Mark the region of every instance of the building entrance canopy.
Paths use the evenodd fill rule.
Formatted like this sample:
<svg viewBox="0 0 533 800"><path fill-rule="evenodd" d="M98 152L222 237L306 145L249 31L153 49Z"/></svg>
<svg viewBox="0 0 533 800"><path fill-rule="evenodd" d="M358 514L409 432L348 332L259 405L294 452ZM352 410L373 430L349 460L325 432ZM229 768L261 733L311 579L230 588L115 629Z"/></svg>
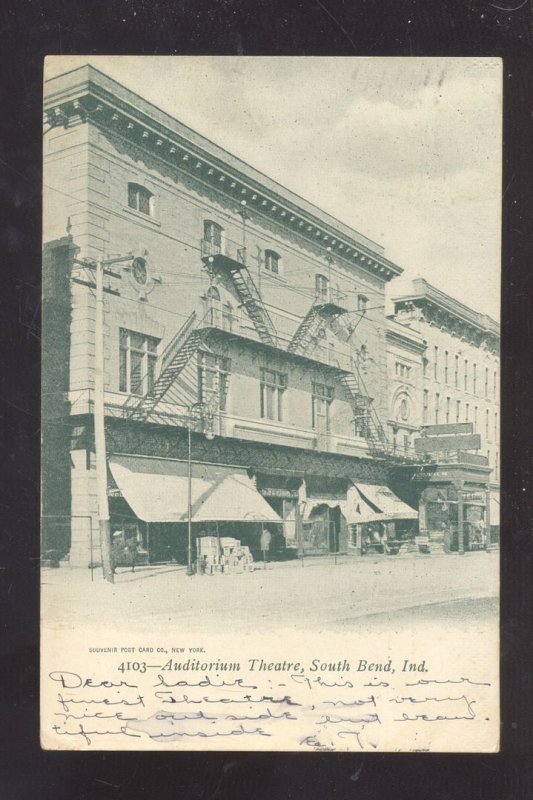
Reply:
<svg viewBox="0 0 533 800"><path fill-rule="evenodd" d="M188 464L182 461L136 456L123 456L115 455L110 457L109 464L112 475L123 496L139 519L148 522L186 522L188 505ZM191 487L192 505L192 521L197 522L217 521L236 522L281 522L280 518L259 493L244 469L207 464L193 463Z"/></svg>
<svg viewBox="0 0 533 800"><path fill-rule="evenodd" d="M354 485L358 494L368 508L372 507L370 513L364 515L363 522L380 521L407 520L418 520L418 512L409 506L397 497L388 487L358 483Z"/></svg>

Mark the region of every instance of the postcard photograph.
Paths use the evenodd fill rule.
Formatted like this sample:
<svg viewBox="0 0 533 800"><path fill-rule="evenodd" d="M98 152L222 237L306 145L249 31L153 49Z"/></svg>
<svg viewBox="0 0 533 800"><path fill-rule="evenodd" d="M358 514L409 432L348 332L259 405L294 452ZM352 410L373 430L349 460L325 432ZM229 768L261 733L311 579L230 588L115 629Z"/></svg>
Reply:
<svg viewBox="0 0 533 800"><path fill-rule="evenodd" d="M42 314L41 745L49 750L233 750L391 752L498 752L499 744L500 309L502 62L494 58L137 57L49 56L44 65Z"/></svg>

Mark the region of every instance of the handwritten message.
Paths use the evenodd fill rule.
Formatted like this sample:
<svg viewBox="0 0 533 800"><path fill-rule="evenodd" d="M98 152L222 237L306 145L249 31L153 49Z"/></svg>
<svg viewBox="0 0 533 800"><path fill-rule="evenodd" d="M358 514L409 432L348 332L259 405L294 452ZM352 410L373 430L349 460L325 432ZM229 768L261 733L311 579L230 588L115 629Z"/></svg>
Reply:
<svg viewBox="0 0 533 800"><path fill-rule="evenodd" d="M78 749L141 749L147 741L161 748L188 749L285 749L305 751L372 751L395 748L394 742L403 742L396 749L425 750L428 741L439 740L439 727L447 738L464 735L465 728L481 728L491 722L492 683L469 676L429 676L430 670L425 661L414 662L404 659L375 663L366 658L326 662L319 659L273 662L260 657L239 661L206 660L202 657L177 660L170 658L154 664L143 661L122 661L105 673L95 674L56 669L46 674L44 688L50 699L46 731L58 747Z"/></svg>

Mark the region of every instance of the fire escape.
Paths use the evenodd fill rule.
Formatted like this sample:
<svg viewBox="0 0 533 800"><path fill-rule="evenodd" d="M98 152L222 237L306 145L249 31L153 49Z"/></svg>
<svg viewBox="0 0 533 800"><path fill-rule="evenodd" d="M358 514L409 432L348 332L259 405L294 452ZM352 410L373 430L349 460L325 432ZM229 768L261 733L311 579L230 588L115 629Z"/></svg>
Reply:
<svg viewBox="0 0 533 800"><path fill-rule="evenodd" d="M351 371L341 370L341 381L348 391L352 404L356 432L366 439L369 450L374 457L387 454L390 449L386 434L373 404L373 398L370 397L356 363L351 359ZM306 356L316 345L319 335L338 317L349 312L345 305L345 296L328 286L326 290L318 296L299 326L287 348L289 352Z"/></svg>
<svg viewBox="0 0 533 800"><path fill-rule="evenodd" d="M240 299L240 307L244 308L252 321L260 339L263 343L276 346L277 341L276 330L271 318L264 304L259 291L246 264L246 246L240 246L227 240L220 244L202 240L201 245L202 259L208 271L218 274L225 274L229 275Z"/></svg>
<svg viewBox="0 0 533 800"><path fill-rule="evenodd" d="M161 356L161 366L159 375L151 389L144 395L135 394L130 396L123 408L126 418L138 421L147 421L150 417L152 421L161 421L161 418L166 416L164 412L157 412L157 406L169 395L169 402L173 402L171 390L175 382L208 334L208 329L201 326L203 321L198 322L197 315L194 311L173 338Z"/></svg>

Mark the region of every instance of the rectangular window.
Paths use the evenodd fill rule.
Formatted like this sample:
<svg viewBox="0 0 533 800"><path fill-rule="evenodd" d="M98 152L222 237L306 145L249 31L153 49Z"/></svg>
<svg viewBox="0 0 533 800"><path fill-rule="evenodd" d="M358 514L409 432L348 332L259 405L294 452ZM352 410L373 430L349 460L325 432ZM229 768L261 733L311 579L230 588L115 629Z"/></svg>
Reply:
<svg viewBox="0 0 533 800"><path fill-rule="evenodd" d="M440 394L436 392L435 399L435 424L438 424L439 422L440 398Z"/></svg>
<svg viewBox="0 0 533 800"><path fill-rule="evenodd" d="M434 346L434 379L438 381L438 346Z"/></svg>
<svg viewBox="0 0 533 800"><path fill-rule="evenodd" d="M462 401L458 400L456 402L456 422L460 422L461 402Z"/></svg>
<svg viewBox="0 0 533 800"><path fill-rule="evenodd" d="M313 429L320 433L330 433L330 407L333 400L333 388L320 383L313 383L312 413L312 423Z"/></svg>
<svg viewBox="0 0 533 800"><path fill-rule="evenodd" d="M429 408L428 410L429 403L429 392L428 390L424 390L423 397L423 423L427 425L428 419Z"/></svg>
<svg viewBox="0 0 533 800"><path fill-rule="evenodd" d="M487 408L486 412L485 427L485 437L488 442L489 438L489 411Z"/></svg>
<svg viewBox="0 0 533 800"><path fill-rule="evenodd" d="M449 366L449 355L448 351L445 351L444 356L444 381L447 385L449 376L448 374Z"/></svg>
<svg viewBox="0 0 533 800"><path fill-rule="evenodd" d="M318 299L327 301L329 297L329 281L327 277L321 274L315 274L315 292Z"/></svg>
<svg viewBox="0 0 533 800"><path fill-rule="evenodd" d="M144 395L149 394L153 389L155 381L158 339L121 328L119 332L119 391L133 394Z"/></svg>
<svg viewBox="0 0 533 800"><path fill-rule="evenodd" d="M465 421L467 422L469 421L470 411L470 407L469 403L466 403L465 406Z"/></svg>
<svg viewBox="0 0 533 800"><path fill-rule="evenodd" d="M494 413L494 442L498 442L499 438L498 421L498 413Z"/></svg>
<svg viewBox="0 0 533 800"><path fill-rule="evenodd" d="M499 481L499 454L500 453L496 452L495 457L495 479Z"/></svg>
<svg viewBox="0 0 533 800"><path fill-rule="evenodd" d="M485 368L485 382L484 393L485 397L488 397L488 388L489 376L489 372L488 368L489 367Z"/></svg>
<svg viewBox="0 0 533 800"><path fill-rule="evenodd" d="M411 367L407 365L400 362L396 362L395 369L397 377L407 378L406 379L410 378Z"/></svg>
<svg viewBox="0 0 533 800"><path fill-rule="evenodd" d="M473 365L473 394L477 394L477 365L475 362Z"/></svg>
<svg viewBox="0 0 533 800"><path fill-rule="evenodd" d="M261 418L268 419L275 421L283 421L283 399L288 380L286 374L264 368L261 368L261 374L260 397L260 408Z"/></svg>
<svg viewBox="0 0 533 800"><path fill-rule="evenodd" d="M424 378L427 377L428 360L427 357L423 356L422 360L423 372L423 376Z"/></svg>
<svg viewBox="0 0 533 800"><path fill-rule="evenodd" d="M280 274L280 255L276 252L272 250L265 250L265 269L275 274Z"/></svg>
<svg viewBox="0 0 533 800"><path fill-rule="evenodd" d="M459 356L455 354L455 358L454 379L454 385L458 388L459 372Z"/></svg>
<svg viewBox="0 0 533 800"><path fill-rule="evenodd" d="M446 397L446 409L445 418L446 424L450 424L450 411L451 401L450 397Z"/></svg>
<svg viewBox="0 0 533 800"><path fill-rule="evenodd" d="M469 360L465 359L464 364L464 387L465 391L468 391L468 361Z"/></svg>
<svg viewBox="0 0 533 800"><path fill-rule="evenodd" d="M476 405L474 408L474 432L477 432L478 420L478 408Z"/></svg>
<svg viewBox="0 0 533 800"><path fill-rule="evenodd" d="M496 400L497 398L497 371L494 371L493 376L493 395Z"/></svg>
<svg viewBox="0 0 533 800"><path fill-rule="evenodd" d="M198 391L200 402L206 403L212 407L216 407L220 411L226 411L229 386L229 377L231 368L231 364L228 358L220 356L210 353L200 352L198 358Z"/></svg>

